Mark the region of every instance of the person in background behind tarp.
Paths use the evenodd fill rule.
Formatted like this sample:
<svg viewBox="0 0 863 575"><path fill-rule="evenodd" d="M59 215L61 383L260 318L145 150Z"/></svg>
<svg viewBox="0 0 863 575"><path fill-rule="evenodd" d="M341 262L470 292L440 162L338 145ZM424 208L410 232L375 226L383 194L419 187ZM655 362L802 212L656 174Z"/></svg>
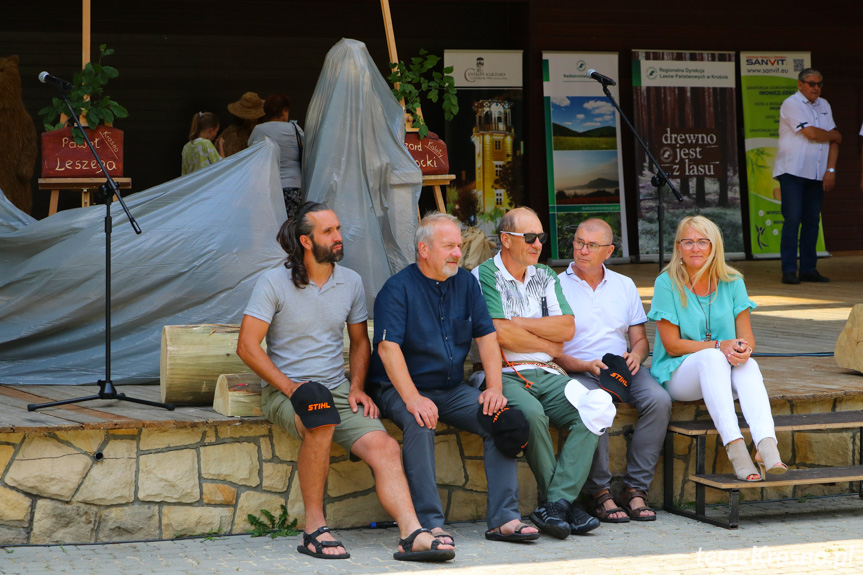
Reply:
<svg viewBox="0 0 863 575"><path fill-rule="evenodd" d="M246 92L238 101L228 104L227 108L232 115L242 121L230 126L220 135L217 141L221 140L223 144L224 157L228 157L243 150L248 147L248 141L253 129L265 115L263 107L264 101L255 92Z"/></svg>
<svg viewBox="0 0 863 575"><path fill-rule="evenodd" d="M220 124L218 116L209 112L198 112L193 117L188 141L185 145L182 152L182 168L181 175L186 175L215 163L224 157L223 151L217 151L212 141L218 133Z"/></svg>
<svg viewBox="0 0 863 575"><path fill-rule="evenodd" d="M305 529L298 552L322 559L346 559L351 556L329 531L323 511L324 491L329 470L331 444L334 440L355 458L363 459L373 470L377 493L383 509L396 520L402 539L394 559L416 561L443 561L454 558L454 550L420 528L401 463L399 444L389 435L378 418L379 410L363 389L370 357L364 289L357 273L338 265L344 253L340 222L334 212L319 202L307 202L295 217L284 222L276 238L289 257L285 265L265 272L255 286L240 327L237 354L263 381L262 408L265 417L302 441L296 463L305 512ZM342 350L345 325L348 333L351 382L346 379ZM267 352L260 346L266 336Z"/></svg>
<svg viewBox="0 0 863 575"><path fill-rule="evenodd" d="M297 212L302 202L302 168L301 170L303 132L296 122L289 121L290 109L290 101L283 93L277 93L269 96L265 101L263 107L267 118L266 122L258 125L253 129L248 141L250 146L268 137L279 145L280 151L280 160L279 164L281 183L288 219L292 218Z"/></svg>
<svg viewBox="0 0 863 575"><path fill-rule="evenodd" d="M773 175L779 181L781 192L781 212L784 220L780 246L782 273L782 283L798 284L802 281L827 282L830 280L816 271L817 257L816 247L824 192L830 192L835 187L835 171L841 135L837 130L829 103L820 97L823 80L821 73L808 67L798 74L798 92L787 98L781 106L778 144ZM799 277L797 271L798 233L800 254Z"/></svg>
<svg viewBox="0 0 863 575"><path fill-rule="evenodd" d="M642 365L649 355L650 349L645 326L647 319L638 291L631 279L606 268L604 262L614 253L613 232L609 224L603 220L591 218L578 225L573 241L573 263L558 276L565 297L575 317L576 331L574 338L564 344L563 354L555 358L555 362L592 389L600 388L600 372L611 368L601 360L608 352L623 357L633 377L630 386L631 404L638 412L638 421L628 450L624 489L618 499L622 508L617 506L609 491L612 477L609 468L609 440L607 431L601 437L585 487L593 500L593 514L603 522L654 521L657 515L645 503L663 445L671 412L671 397Z"/></svg>

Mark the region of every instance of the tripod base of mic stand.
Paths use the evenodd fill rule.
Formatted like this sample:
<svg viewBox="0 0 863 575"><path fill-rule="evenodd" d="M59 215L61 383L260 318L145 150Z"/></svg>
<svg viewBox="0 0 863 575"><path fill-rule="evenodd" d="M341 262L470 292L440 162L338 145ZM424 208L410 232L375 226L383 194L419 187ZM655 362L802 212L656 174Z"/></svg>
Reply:
<svg viewBox="0 0 863 575"><path fill-rule="evenodd" d="M98 380L97 384L101 387L97 395L40 404L28 404L27 411L34 411L41 408L57 406L93 400L117 400L164 408L170 411L175 409L174 403L163 403L135 398L129 397L122 393L118 393L115 387L111 381L102 380Z"/></svg>

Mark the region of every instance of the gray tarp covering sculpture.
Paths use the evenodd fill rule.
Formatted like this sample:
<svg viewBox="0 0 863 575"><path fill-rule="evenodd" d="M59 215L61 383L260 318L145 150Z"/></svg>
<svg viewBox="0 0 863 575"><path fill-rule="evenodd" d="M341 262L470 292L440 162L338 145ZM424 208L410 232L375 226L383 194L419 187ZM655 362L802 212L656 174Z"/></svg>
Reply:
<svg viewBox="0 0 863 575"><path fill-rule="evenodd" d="M119 204L112 204L112 381L125 384L158 381L161 330L164 324L239 323L259 273L282 264L285 255L274 238L286 216L278 172L277 146L267 140L210 167L129 197L127 204L144 233L136 236ZM68 210L38 221L19 211L0 193L0 384L92 384L105 377L105 273L104 205Z"/></svg>
<svg viewBox="0 0 863 575"><path fill-rule="evenodd" d="M362 275L370 315L377 294L389 277L414 261L414 235L417 224L417 205L422 185L422 174L404 145L404 112L372 60L365 45L357 40L342 39L328 52L306 115L306 135L303 172L306 199L324 203L336 212L340 220L345 250L343 264Z"/></svg>

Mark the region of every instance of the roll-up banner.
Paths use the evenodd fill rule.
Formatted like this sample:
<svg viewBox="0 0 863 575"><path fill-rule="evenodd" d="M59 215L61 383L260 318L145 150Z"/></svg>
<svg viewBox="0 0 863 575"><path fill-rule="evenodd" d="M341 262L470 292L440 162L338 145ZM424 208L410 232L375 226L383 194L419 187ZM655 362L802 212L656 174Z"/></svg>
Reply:
<svg viewBox="0 0 863 575"><path fill-rule="evenodd" d="M810 66L810 52L740 52L740 58L742 95L750 226L751 247L754 258L779 258L781 231L784 220L781 213L781 196L779 184L773 177L773 169L777 150L780 108L783 101L797 91L797 74ZM819 227L819 235L816 248L821 255L826 255L823 228Z"/></svg>
<svg viewBox="0 0 863 575"><path fill-rule="evenodd" d="M572 241L576 228L585 219L595 217L607 221L614 231L616 247L613 258L629 258L620 148L620 123L617 113L598 82L587 76L588 70L593 69L607 76L616 77L618 68L618 53L543 52L543 68L548 188L551 243L551 265L566 265L571 261L573 253ZM614 99L619 99L617 85L609 89Z"/></svg>
<svg viewBox="0 0 863 575"><path fill-rule="evenodd" d="M523 204L525 200L523 156L524 152L522 98L523 76L523 54L521 50L444 50L444 67L452 66L460 113L447 124L446 137L451 173L457 176L447 193L448 204L456 204L459 194L472 194L476 197L478 216L477 226L487 233L493 233L497 222L506 210Z"/></svg>
<svg viewBox="0 0 863 575"><path fill-rule="evenodd" d="M665 206L663 249L666 258L670 258L677 224L684 216L701 214L715 222L723 232L726 255L738 258L744 257L736 131L735 52L649 51L633 51L633 79L634 123L656 158L683 195L684 201L679 203L667 188L662 189L662 200ZM657 193L651 183L652 167L642 148L636 142L635 163L639 199L638 209L639 254L642 259L656 261L658 257Z"/></svg>

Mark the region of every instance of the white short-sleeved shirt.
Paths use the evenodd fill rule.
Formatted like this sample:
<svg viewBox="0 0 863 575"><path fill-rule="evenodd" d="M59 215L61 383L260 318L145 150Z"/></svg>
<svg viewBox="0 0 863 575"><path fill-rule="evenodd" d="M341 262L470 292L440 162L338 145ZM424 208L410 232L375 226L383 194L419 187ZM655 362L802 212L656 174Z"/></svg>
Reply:
<svg viewBox="0 0 863 575"><path fill-rule="evenodd" d="M785 173L808 179L821 181L826 170L830 144L813 142L800 132L803 128L811 126L830 131L836 128L829 103L820 97L811 103L802 93L798 91L783 102L780 109L780 120L778 144L773 174L774 179Z"/></svg>
<svg viewBox="0 0 863 575"><path fill-rule="evenodd" d="M573 263L566 270L558 275L564 295L574 315L576 328L574 339L564 344L564 353L575 358L586 361L601 359L606 352L621 355L628 350L627 336L629 327L646 323L647 317L635 284L630 278L608 269L603 265L604 277L595 290L589 284L575 274Z"/></svg>

